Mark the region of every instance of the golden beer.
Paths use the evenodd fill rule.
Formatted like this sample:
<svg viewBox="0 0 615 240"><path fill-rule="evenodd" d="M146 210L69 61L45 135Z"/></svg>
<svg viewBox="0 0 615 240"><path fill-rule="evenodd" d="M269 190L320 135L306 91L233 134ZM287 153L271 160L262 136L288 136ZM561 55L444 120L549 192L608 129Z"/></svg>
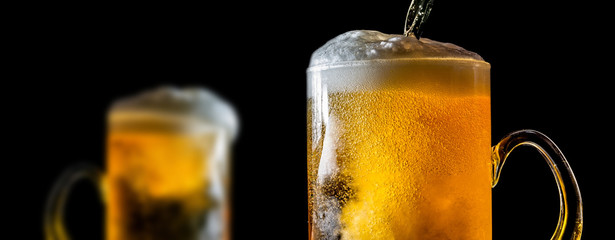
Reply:
<svg viewBox="0 0 615 240"><path fill-rule="evenodd" d="M328 64L309 68L308 73L308 157L309 233L310 239L354 239L491 240L491 190L489 64L473 59L449 57L413 57L394 59L381 59Z"/></svg>
<svg viewBox="0 0 615 240"><path fill-rule="evenodd" d="M153 108L145 107L143 103L118 104L110 113L107 146L107 173L105 177L107 206L106 223L107 240L158 239L194 240L199 239L229 239L229 207L228 190L229 186L228 169L228 153L229 135L227 129L187 110L176 106L163 106L164 102L155 104Z"/></svg>

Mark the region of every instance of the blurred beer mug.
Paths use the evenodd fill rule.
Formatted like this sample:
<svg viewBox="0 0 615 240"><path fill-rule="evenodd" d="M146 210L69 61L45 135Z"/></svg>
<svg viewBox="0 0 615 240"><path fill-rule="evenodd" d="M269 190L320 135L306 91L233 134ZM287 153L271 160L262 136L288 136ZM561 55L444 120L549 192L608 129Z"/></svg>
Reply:
<svg viewBox="0 0 615 240"><path fill-rule="evenodd" d="M572 239L580 239L582 227L582 210L581 195L572 171L566 160L554 143L541 133L531 130L513 132L491 148L490 65L477 54L450 43L443 43L410 35L391 35L373 31L360 30L343 33L314 52L307 73L308 90L307 137L309 239L356 239L490 240L492 236L491 188L497 183L505 159L514 148L521 145L533 146L542 154L551 168L560 193L560 218L552 240L569 234ZM569 208L574 211L574 219L569 214ZM575 220L566 227L567 219Z"/></svg>
<svg viewBox="0 0 615 240"><path fill-rule="evenodd" d="M107 159L107 170L104 174L96 167L89 165L79 165L69 169L62 175L52 190L47 202L44 219L45 239L52 240L70 239L64 227L62 218L65 201L72 185L81 179L88 178L96 182L106 205L105 236L109 240L150 239L175 239L182 240L209 239L214 240L229 239L230 208L229 203L229 190L230 147L238 132L238 119L232 106L210 91L199 88L180 89L165 87L114 102L108 114Z"/></svg>

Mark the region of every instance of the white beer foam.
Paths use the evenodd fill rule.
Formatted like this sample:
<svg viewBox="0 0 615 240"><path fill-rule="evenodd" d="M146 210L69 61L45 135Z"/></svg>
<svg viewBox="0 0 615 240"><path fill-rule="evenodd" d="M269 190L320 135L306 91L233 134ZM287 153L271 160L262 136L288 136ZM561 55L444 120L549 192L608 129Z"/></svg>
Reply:
<svg viewBox="0 0 615 240"><path fill-rule="evenodd" d="M181 89L167 86L143 92L137 95L118 100L113 103L110 111L111 113L134 112L146 111L155 113L172 114L180 116L194 117L205 122L213 124L224 128L232 139L236 139L239 129L239 121L236 113L232 105L210 90L202 88L194 87Z"/></svg>
<svg viewBox="0 0 615 240"><path fill-rule="evenodd" d="M414 36L407 37L402 35L386 34L377 31L369 30L354 30L342 34L332 39L314 52L311 58L310 67L322 66L354 61L402 59L440 58L445 59L463 59L483 61L483 59L477 54L450 43L446 43L435 41L425 38L416 39Z"/></svg>

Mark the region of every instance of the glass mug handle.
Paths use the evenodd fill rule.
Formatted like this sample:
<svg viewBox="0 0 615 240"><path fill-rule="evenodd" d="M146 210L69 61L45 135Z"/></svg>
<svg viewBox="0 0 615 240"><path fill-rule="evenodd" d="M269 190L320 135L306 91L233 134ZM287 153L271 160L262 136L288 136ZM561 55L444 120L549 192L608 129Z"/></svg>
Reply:
<svg viewBox="0 0 615 240"><path fill-rule="evenodd" d="M499 143L492 148L492 187L495 187L498 182L502 168L508 156L516 147L524 145L533 147L539 151L546 161L550 168L555 178L559 193L560 205L559 220L555 231L550 240L561 240L563 236L570 235L572 240L577 240L581 239L583 223L583 210L581 194L576 179L572 170L565 157L556 144L545 135L537 131L526 129L513 132L504 137ZM567 228L569 199L573 195L566 191L571 188L574 192L574 205L576 208L575 221L574 226ZM562 174L559 169L565 169L566 174Z"/></svg>
<svg viewBox="0 0 615 240"><path fill-rule="evenodd" d="M101 194L104 190L102 183L103 177L102 171L96 166L89 164L78 164L66 169L61 175L54 185L46 202L43 221L45 238L47 240L66 240L70 239L64 226L63 215L67 197L73 185L77 182L83 179L89 179L98 187Z"/></svg>

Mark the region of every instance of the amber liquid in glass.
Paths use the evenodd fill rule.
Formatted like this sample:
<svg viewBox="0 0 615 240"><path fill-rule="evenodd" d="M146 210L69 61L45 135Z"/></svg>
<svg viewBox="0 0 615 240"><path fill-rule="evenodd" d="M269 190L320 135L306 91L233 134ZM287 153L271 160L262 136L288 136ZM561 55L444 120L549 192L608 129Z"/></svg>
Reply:
<svg viewBox="0 0 615 240"><path fill-rule="evenodd" d="M207 234L203 232L209 221L222 221L219 216L221 202L210 195L210 159L213 144L214 134L188 134L184 131L160 127L168 125L151 117L148 121L140 119L138 124L112 125L108 135L106 188L107 210L106 223L108 240L157 239L185 239L196 240Z"/></svg>
<svg viewBox="0 0 615 240"><path fill-rule="evenodd" d="M312 94L308 99L308 182L310 239L358 239L491 240L490 105L488 68L472 67L473 61L415 60L339 67L310 72Z"/></svg>

